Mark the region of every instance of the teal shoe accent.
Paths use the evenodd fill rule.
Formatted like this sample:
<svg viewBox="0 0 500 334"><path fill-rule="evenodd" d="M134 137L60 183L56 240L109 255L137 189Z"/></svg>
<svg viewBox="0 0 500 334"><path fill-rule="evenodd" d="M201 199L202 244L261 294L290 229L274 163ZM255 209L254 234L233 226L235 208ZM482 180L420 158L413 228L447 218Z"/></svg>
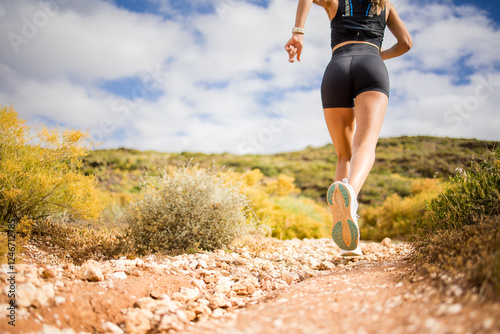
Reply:
<svg viewBox="0 0 500 334"><path fill-rule="evenodd" d="M334 226L332 230L332 237L334 241L339 247L339 249L352 251L356 249L358 245L358 229L355 223L348 219L347 221L349 227L349 231L351 238L351 242L349 246L346 245L343 239L342 221L337 222Z"/></svg>
<svg viewBox="0 0 500 334"><path fill-rule="evenodd" d="M331 185L327 193L327 195L326 197L328 205L332 206L333 204L332 200L334 191L335 191L335 183Z"/></svg>
<svg viewBox="0 0 500 334"><path fill-rule="evenodd" d="M345 207L348 207L349 205L349 192L347 188L342 184L339 184L339 189L343 197L345 205Z"/></svg>

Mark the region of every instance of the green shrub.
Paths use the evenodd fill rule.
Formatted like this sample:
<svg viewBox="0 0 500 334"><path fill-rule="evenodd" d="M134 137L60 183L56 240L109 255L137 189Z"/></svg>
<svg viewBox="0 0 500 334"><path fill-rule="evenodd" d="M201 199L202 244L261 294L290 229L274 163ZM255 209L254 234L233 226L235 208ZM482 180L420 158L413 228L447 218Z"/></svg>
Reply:
<svg viewBox="0 0 500 334"><path fill-rule="evenodd" d="M420 259L418 265L419 271L411 273L417 275L436 273L443 273L456 280L455 284L463 285L471 288L476 287L483 295L490 296L500 289L500 216L479 218L474 225L466 225L457 230L438 230L426 236L426 239L416 243L417 253Z"/></svg>
<svg viewBox="0 0 500 334"><path fill-rule="evenodd" d="M304 197L281 196L279 197L273 197L268 200L274 205L265 212L268 214L268 223L272 229L272 236L280 239L307 238L317 238L330 237L332 221L331 214L324 205L320 205L312 199Z"/></svg>
<svg viewBox="0 0 500 334"><path fill-rule="evenodd" d="M460 174L451 178L451 184L445 192L432 201L429 206L430 215L425 219L418 220L415 224L413 231L413 240L417 262L425 273L445 271L451 277L458 277L461 284L479 288L483 291L500 291L500 147L483 156L480 160L473 161L468 171L460 170Z"/></svg>
<svg viewBox="0 0 500 334"><path fill-rule="evenodd" d="M429 208L432 213L430 219L420 221L416 227L424 233L431 233L436 230L447 229L458 229L465 225L474 224L484 216L498 216L500 213L500 147L489 153L484 155L483 159L472 162L469 171L458 169L461 174L451 177L452 184L446 191L446 192L431 202Z"/></svg>
<svg viewBox="0 0 500 334"><path fill-rule="evenodd" d="M159 177L145 176L141 186L142 190L137 200L132 202L127 220L129 224L127 235L131 247L139 254L145 254L155 252L198 249L211 250L226 246L237 237L251 232L257 225L248 222L250 204L247 198L242 192L239 184L230 182L228 178L222 173L218 173L213 170L200 169L190 166L184 166L172 172L163 171Z"/></svg>
<svg viewBox="0 0 500 334"><path fill-rule="evenodd" d="M102 193L98 190L95 177L83 175L80 169L81 165L81 159L88 151L92 144L88 142L88 133L84 133L78 130L68 130L62 131L43 128L32 135L29 127L25 126L23 120L19 119L17 113L10 107L0 106L0 230L5 231L8 223L14 221L24 228L16 231L27 236L34 221L47 217L55 213L66 210L75 218L90 219L96 219L104 207L101 199Z"/></svg>
<svg viewBox="0 0 500 334"><path fill-rule="evenodd" d="M376 206L365 207L360 210L360 222L361 238L366 239L379 241L386 237L401 239L406 239L410 233L413 222L430 214L426 209L426 203L437 196L441 191L441 182L437 179L418 179L413 181L411 185L410 195L403 198L396 193L386 198L382 205Z"/></svg>

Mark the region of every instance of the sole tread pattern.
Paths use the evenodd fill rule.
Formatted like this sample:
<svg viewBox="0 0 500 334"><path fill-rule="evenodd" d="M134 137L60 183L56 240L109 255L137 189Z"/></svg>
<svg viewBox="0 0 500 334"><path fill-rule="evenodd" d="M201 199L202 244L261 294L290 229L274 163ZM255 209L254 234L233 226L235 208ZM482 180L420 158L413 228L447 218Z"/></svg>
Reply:
<svg viewBox="0 0 500 334"><path fill-rule="evenodd" d="M359 230L351 214L351 209L352 201L348 190L342 182L337 181L331 185L327 193L327 201L333 216L332 238L334 241L341 249L351 251L355 250L358 246Z"/></svg>

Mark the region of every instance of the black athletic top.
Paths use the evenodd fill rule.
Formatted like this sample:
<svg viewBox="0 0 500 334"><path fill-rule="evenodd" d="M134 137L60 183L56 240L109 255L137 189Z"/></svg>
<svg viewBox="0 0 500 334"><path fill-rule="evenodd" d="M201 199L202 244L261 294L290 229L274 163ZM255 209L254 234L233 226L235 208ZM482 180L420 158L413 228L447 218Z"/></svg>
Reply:
<svg viewBox="0 0 500 334"><path fill-rule="evenodd" d="M348 41L362 41L371 43L376 45L380 48L382 44L386 22L386 8L384 8L378 16L377 12L376 4L372 4L372 0L339 0L339 5L336 15L331 22L331 46L332 48L341 43Z"/></svg>

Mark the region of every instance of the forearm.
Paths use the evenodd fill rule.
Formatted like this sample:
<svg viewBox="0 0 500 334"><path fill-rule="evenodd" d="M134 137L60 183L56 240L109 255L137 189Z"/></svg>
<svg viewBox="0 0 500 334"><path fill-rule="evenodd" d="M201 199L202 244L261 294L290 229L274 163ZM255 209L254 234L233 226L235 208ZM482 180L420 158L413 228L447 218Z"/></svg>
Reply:
<svg viewBox="0 0 500 334"><path fill-rule="evenodd" d="M295 27L305 28L306 19L311 7L313 0L299 0L299 2L297 8L296 18L295 23Z"/></svg>
<svg viewBox="0 0 500 334"><path fill-rule="evenodd" d="M381 56L383 60L384 60L400 56L410 50L413 44L411 36L403 22L399 16L396 10L392 4L388 4L389 15L387 25L390 30L396 38L397 42L390 48L386 50L381 51Z"/></svg>
<svg viewBox="0 0 500 334"><path fill-rule="evenodd" d="M395 45L388 49L384 50L382 50L380 54L382 59L385 60L397 57L409 51L412 45L413 44L409 41L405 41L407 42L397 42Z"/></svg>

